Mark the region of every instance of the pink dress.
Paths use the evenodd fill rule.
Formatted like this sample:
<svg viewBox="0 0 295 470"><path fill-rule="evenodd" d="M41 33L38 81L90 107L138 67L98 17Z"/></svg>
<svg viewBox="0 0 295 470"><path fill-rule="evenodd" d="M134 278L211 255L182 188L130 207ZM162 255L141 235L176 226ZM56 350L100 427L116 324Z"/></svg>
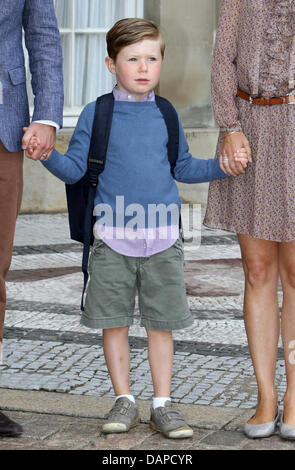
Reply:
<svg viewBox="0 0 295 470"><path fill-rule="evenodd" d="M253 163L249 164L245 174L221 180L215 180L210 184L207 208L204 224L209 227L222 229L262 239L282 242L295 241L295 105L251 106L247 101L236 97L237 87L254 96L284 96L295 90L295 0L223 0L216 40L212 70L212 101L216 120L222 130L231 129L242 129L249 141L252 152ZM221 139L219 136L216 157L220 154Z"/></svg>

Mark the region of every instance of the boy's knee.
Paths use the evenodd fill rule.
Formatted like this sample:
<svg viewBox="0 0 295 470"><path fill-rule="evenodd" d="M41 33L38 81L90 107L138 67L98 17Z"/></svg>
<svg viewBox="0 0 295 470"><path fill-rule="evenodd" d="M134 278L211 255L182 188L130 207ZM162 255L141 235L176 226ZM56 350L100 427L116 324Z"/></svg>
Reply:
<svg viewBox="0 0 295 470"><path fill-rule="evenodd" d="M121 335L128 334L130 326L125 326L123 327L118 327L103 329L103 335Z"/></svg>
<svg viewBox="0 0 295 470"><path fill-rule="evenodd" d="M172 331L170 330L158 330L146 329L147 335L149 337L153 337L170 338L172 335Z"/></svg>

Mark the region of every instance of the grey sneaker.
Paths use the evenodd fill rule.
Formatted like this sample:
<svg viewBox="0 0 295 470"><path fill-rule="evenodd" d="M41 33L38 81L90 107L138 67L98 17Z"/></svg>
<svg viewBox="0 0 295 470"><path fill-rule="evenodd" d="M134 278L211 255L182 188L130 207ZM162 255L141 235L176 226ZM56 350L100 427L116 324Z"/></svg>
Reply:
<svg viewBox="0 0 295 470"><path fill-rule="evenodd" d="M165 403L164 407L159 407L155 409L151 407L150 427L155 430L162 433L169 438L187 438L193 436L193 430L188 426L186 422L185 415L177 410L173 408L171 403L168 399Z"/></svg>
<svg viewBox="0 0 295 470"><path fill-rule="evenodd" d="M122 397L117 400L112 408L106 416L106 423L102 427L102 431L105 433L120 433L129 431L129 429L137 425L140 421L137 405L131 401L126 397Z"/></svg>

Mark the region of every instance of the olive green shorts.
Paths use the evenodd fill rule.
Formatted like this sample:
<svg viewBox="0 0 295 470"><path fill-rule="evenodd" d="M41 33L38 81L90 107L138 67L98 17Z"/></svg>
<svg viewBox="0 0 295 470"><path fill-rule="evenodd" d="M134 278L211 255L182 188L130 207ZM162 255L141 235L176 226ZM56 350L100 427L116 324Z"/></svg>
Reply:
<svg viewBox="0 0 295 470"><path fill-rule="evenodd" d="M118 253L113 250L101 240L95 240L89 263L90 278L85 301L85 308L81 318L81 324L90 328L99 329L105 329L128 326L132 325L136 294L138 291L139 308L141 316L141 326L155 330L169 330L181 329L192 325L193 319L187 303L186 292L184 280L184 264L183 243L180 237L174 245L164 251L155 254L148 258L129 257Z"/></svg>

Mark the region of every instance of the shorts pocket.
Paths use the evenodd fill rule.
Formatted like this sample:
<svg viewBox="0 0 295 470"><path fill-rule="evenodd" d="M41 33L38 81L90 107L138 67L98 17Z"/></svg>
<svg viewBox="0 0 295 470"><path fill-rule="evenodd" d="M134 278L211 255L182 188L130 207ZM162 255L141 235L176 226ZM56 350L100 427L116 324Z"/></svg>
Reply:
<svg viewBox="0 0 295 470"><path fill-rule="evenodd" d="M95 254L96 254L103 251L106 246L106 245L103 240L99 239L95 239L93 246L92 253Z"/></svg>
<svg viewBox="0 0 295 470"><path fill-rule="evenodd" d="M94 242L89 260L89 267L88 265L89 274L92 275L94 270L94 265L95 261L98 257L104 253L105 244L102 240L98 239L95 239Z"/></svg>
<svg viewBox="0 0 295 470"><path fill-rule="evenodd" d="M183 256L183 243L182 238L180 235L179 237L173 246L174 249Z"/></svg>

